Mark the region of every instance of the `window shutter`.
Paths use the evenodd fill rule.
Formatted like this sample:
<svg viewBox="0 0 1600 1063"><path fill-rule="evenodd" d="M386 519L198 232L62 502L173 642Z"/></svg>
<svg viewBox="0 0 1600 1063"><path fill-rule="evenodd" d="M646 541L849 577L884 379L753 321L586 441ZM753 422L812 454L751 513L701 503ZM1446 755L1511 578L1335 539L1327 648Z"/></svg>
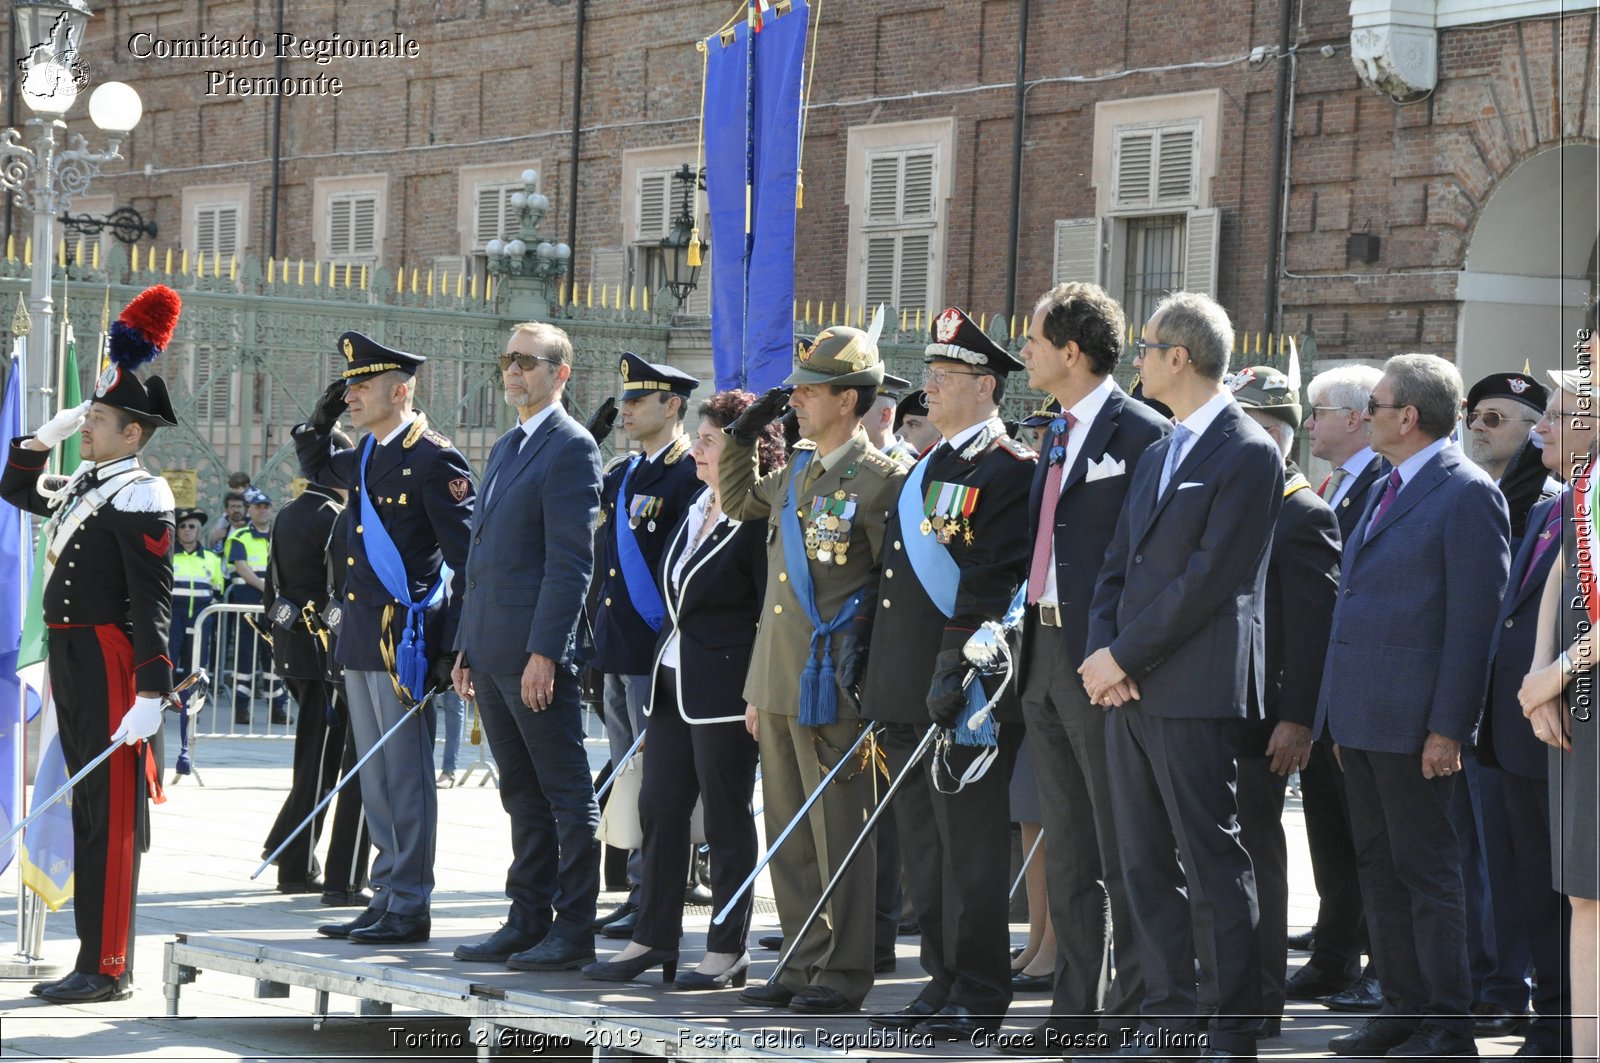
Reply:
<svg viewBox="0 0 1600 1063"><path fill-rule="evenodd" d="M875 306L880 303L895 304L895 272L898 238L892 235L869 237L866 242L865 294L864 303Z"/></svg>
<svg viewBox="0 0 1600 1063"><path fill-rule="evenodd" d="M920 220L932 218L934 214L934 157L931 151L907 152L904 161L904 179L901 214L901 220Z"/></svg>
<svg viewBox="0 0 1600 1063"><path fill-rule="evenodd" d="M901 156L897 153L872 156L869 162L867 221L895 222L899 217L899 199L901 163Z"/></svg>
<svg viewBox="0 0 1600 1063"><path fill-rule="evenodd" d="M354 255L367 256L373 255L376 248L377 202L375 197L366 196L354 200L352 245L350 253Z"/></svg>
<svg viewBox="0 0 1600 1063"><path fill-rule="evenodd" d="M330 256L351 255L352 233L352 202L349 198L339 197L329 200L329 240L328 244Z"/></svg>
<svg viewBox="0 0 1600 1063"><path fill-rule="evenodd" d="M876 300L869 297L866 304L875 308L880 301L899 309L928 309L929 284L931 267L931 235L926 233L912 233L900 237L899 274L897 290L891 298L886 300Z"/></svg>
<svg viewBox="0 0 1600 1063"><path fill-rule="evenodd" d="M627 255L624 248L606 248L593 250L590 254L590 282L597 287L622 285L626 281Z"/></svg>
<svg viewBox="0 0 1600 1063"><path fill-rule="evenodd" d="M664 171L649 173L641 173L639 177L637 225L635 239L639 242L660 240L668 231L671 215L669 191L669 173Z"/></svg>
<svg viewBox="0 0 1600 1063"><path fill-rule="evenodd" d="M475 246L481 248L493 239L502 238L512 231L515 224L515 213L510 204L511 188L502 186L478 186L474 230Z"/></svg>
<svg viewBox="0 0 1600 1063"><path fill-rule="evenodd" d="M239 247L238 233L239 209L233 205L216 208L216 218L215 239L213 249L213 257L219 255L226 259L231 259L237 254Z"/></svg>
<svg viewBox="0 0 1600 1063"><path fill-rule="evenodd" d="M1185 244L1185 269L1183 286L1186 291L1200 292L1216 298L1219 256L1221 209L1209 208L1189 211Z"/></svg>
<svg viewBox="0 0 1600 1063"><path fill-rule="evenodd" d="M1150 131L1124 132L1118 136L1114 161L1115 183L1114 201L1118 208L1132 208L1150 205L1151 200L1155 134Z"/></svg>
<svg viewBox="0 0 1600 1063"><path fill-rule="evenodd" d="M1060 220L1055 223L1055 256L1052 274L1054 284L1070 282L1101 283L1100 226L1098 218L1084 219Z"/></svg>
<svg viewBox="0 0 1600 1063"><path fill-rule="evenodd" d="M199 255L209 257L214 255L217 242L217 216L219 207L203 207L196 211L196 249Z"/></svg>
<svg viewBox="0 0 1600 1063"><path fill-rule="evenodd" d="M1196 130L1192 128L1162 130L1159 138L1158 175L1156 186L1156 200L1159 205L1195 203Z"/></svg>

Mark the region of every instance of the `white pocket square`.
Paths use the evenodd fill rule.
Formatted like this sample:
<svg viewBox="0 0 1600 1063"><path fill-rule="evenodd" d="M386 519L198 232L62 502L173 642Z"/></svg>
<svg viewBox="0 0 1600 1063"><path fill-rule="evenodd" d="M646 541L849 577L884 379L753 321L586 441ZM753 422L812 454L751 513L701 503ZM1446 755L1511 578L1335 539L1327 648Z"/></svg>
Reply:
<svg viewBox="0 0 1600 1063"><path fill-rule="evenodd" d="M1126 469L1124 461L1115 458L1108 454L1097 461L1093 459L1088 460L1085 478L1085 482L1091 482L1102 479L1125 475Z"/></svg>
<svg viewBox="0 0 1600 1063"><path fill-rule="evenodd" d="M1178 484L1177 490L1181 490L1189 488L1205 486L1200 482L1192 481Z"/></svg>

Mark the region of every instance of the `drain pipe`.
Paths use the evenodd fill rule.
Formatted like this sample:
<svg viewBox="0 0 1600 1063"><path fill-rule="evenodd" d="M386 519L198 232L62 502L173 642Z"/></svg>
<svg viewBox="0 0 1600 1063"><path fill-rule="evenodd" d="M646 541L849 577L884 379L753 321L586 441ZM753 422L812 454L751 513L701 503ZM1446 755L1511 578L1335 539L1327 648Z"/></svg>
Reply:
<svg viewBox="0 0 1600 1063"><path fill-rule="evenodd" d="M1268 211L1267 252L1267 268L1262 331L1271 334L1278 331L1278 305L1280 291L1286 140L1289 132L1286 128L1287 105L1292 67L1290 54L1293 0L1280 0L1280 14L1277 60L1278 64L1272 126L1274 134L1270 164L1271 184Z"/></svg>
<svg viewBox="0 0 1600 1063"><path fill-rule="evenodd" d="M574 290L578 252L577 226L580 153L580 138L583 89L583 58L586 22L586 0L577 0L574 54L574 75L571 144L569 160L567 242L572 251L567 263L568 295Z"/></svg>
<svg viewBox="0 0 1600 1063"><path fill-rule="evenodd" d="M1020 0L1019 19L1019 34L1016 69L1009 229L1005 306L1005 317L1014 325L1013 316L1016 312L1017 266L1018 261L1021 205L1020 196L1024 126L1027 87L1025 78L1030 0Z"/></svg>
<svg viewBox="0 0 1600 1063"><path fill-rule="evenodd" d="M274 93L271 140L271 177L267 250L269 260L277 258L281 169L281 139L282 95ZM276 0L276 40L282 41L285 23L285 0ZM275 83L282 84L284 59L279 49L274 64Z"/></svg>

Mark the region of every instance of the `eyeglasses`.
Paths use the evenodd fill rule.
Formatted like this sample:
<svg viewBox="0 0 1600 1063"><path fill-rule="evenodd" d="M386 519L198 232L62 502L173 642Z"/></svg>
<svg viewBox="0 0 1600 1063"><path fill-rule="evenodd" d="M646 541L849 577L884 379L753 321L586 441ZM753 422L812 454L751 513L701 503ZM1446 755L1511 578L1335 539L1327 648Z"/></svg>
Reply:
<svg viewBox="0 0 1600 1063"><path fill-rule="evenodd" d="M950 377L976 377L986 375L981 373L956 370L941 367L924 369L921 382L924 386L931 384L941 387L945 386Z"/></svg>
<svg viewBox="0 0 1600 1063"><path fill-rule="evenodd" d="M1151 350L1156 350L1186 347L1184 344L1149 342L1141 339L1134 342L1137 353L1136 357L1143 357L1145 353Z"/></svg>
<svg viewBox="0 0 1600 1063"><path fill-rule="evenodd" d="M540 355L517 354L503 353L498 356L499 369L503 372L508 370L514 362L521 371L530 372L541 362L552 365L560 365L560 360Z"/></svg>
<svg viewBox="0 0 1600 1063"><path fill-rule="evenodd" d="M1375 416L1378 409L1405 409L1409 404L1387 403L1378 402L1375 398L1370 398L1366 404L1366 411L1369 416Z"/></svg>
<svg viewBox="0 0 1600 1063"><path fill-rule="evenodd" d="M1467 415L1466 424L1470 428L1481 422L1485 429L1492 430L1499 428L1503 422L1512 421L1526 423L1536 423L1538 422L1527 418L1509 417L1493 410L1486 410L1480 411L1474 410Z"/></svg>
<svg viewBox="0 0 1600 1063"><path fill-rule="evenodd" d="M1340 406L1312 406L1312 415L1324 412L1349 411L1353 408Z"/></svg>

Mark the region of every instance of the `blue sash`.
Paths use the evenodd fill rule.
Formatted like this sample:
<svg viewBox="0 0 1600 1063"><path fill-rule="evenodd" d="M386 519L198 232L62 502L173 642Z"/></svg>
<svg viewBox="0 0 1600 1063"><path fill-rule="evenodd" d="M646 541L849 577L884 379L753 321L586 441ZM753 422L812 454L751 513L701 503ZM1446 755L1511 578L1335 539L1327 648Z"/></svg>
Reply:
<svg viewBox="0 0 1600 1063"><path fill-rule="evenodd" d="M635 610L653 631L659 632L664 616L664 605L654 578L638 544L627 513L628 484L632 473L642 460L642 456L635 456L626 467L619 488L616 505L615 536L619 563L630 600Z"/></svg>
<svg viewBox="0 0 1600 1063"><path fill-rule="evenodd" d="M407 609L407 615L400 645L394 653L395 676L404 693L414 700L420 697L428 675L428 662L424 636L426 613L442 599L444 588L443 577L436 580L432 588L421 600L411 601L410 585L403 559L372 504L366 481L366 471L376 442L370 433L364 442L359 466L362 536L368 562L386 590ZM389 626L385 624L382 639L392 638Z"/></svg>
<svg viewBox="0 0 1600 1063"><path fill-rule="evenodd" d="M835 617L825 624L822 620L815 600L813 582L804 545L804 530L799 518L795 484L813 456L812 450L799 450L792 461L786 501L782 513L782 539L789 582L813 627L808 659L801 675L799 721L802 726L826 726L837 722L837 694L830 637L854 618L862 601L864 588L859 588L843 605Z"/></svg>
<svg viewBox="0 0 1600 1063"><path fill-rule="evenodd" d="M953 617L961 570L947 549L943 549L931 536L921 534L919 528L923 515L923 482L929 460L926 455L911 469L897 501L903 545L913 572L935 606L948 618ZM974 680L967 690L968 706L954 732L956 744L994 746L998 742L992 713L976 731L967 726L967 720L988 702L981 681ZM1014 598L1002 623L1009 631L1020 620L1026 593L1025 581Z"/></svg>

